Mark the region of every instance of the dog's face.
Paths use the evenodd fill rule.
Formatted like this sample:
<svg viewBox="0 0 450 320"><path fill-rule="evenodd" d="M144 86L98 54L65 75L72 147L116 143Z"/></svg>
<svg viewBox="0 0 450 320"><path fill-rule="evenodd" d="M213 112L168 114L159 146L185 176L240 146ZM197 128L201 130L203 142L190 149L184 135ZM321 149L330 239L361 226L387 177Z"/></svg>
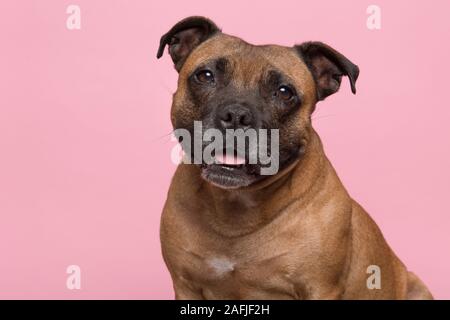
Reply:
<svg viewBox="0 0 450 320"><path fill-rule="evenodd" d="M309 42L291 48L273 45L258 46L252 45L238 38L223 34L211 20L200 17L191 17L180 22L161 38L158 58L162 55L165 46L169 44L169 52L179 74L178 88L173 98L171 117L174 129L186 129L193 134L195 121L201 121L203 130L214 129L224 132L231 129L246 132L252 129L259 133L263 129L278 129L279 143L276 150L271 150L270 135L267 144L268 154L277 153L278 166L280 170L299 158L306 151L311 132L311 115L314 110L316 102L337 91L343 75L348 76L354 93L359 69L341 54L324 44L316 42ZM201 163L202 177L208 181L222 188L235 188L244 187L264 178L261 174L262 163L249 163L249 154L257 152L258 146L246 146L244 151L231 150L234 157L242 157L242 162L222 160L211 164Z"/></svg>

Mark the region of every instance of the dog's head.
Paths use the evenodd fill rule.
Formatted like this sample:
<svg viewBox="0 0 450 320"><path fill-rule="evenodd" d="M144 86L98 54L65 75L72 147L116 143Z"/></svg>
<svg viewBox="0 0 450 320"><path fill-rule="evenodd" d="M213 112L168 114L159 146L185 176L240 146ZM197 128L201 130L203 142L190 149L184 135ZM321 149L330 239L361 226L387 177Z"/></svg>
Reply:
<svg viewBox="0 0 450 320"><path fill-rule="evenodd" d="M211 20L201 17L189 17L179 22L161 38L157 58L161 57L167 44L176 69L179 73L178 87L173 99L171 118L174 129L188 130L195 137L194 122L201 121L203 133L210 128L223 133L228 130L238 130L245 133L253 130L258 133L263 130L277 129L279 145L271 143L275 138L268 132L266 150L268 155L277 155L278 168L282 169L300 157L305 151L311 136L311 116L317 102L338 91L342 76L347 76L350 81L352 92L355 93L355 85L359 72L358 67L337 51L325 44L318 42L308 42L292 47L269 45L258 46L250 44L236 37L224 34ZM259 160L255 163L250 163L249 156L256 153L261 148L261 144L252 145L248 143L243 150L225 150L226 156L213 154L217 160L213 163L200 161L203 179L223 188L235 188L244 187L264 178L260 171L268 164L262 164ZM195 142L191 141L183 147L192 146L188 152L194 158ZM207 148L207 144L203 141L201 149Z"/></svg>

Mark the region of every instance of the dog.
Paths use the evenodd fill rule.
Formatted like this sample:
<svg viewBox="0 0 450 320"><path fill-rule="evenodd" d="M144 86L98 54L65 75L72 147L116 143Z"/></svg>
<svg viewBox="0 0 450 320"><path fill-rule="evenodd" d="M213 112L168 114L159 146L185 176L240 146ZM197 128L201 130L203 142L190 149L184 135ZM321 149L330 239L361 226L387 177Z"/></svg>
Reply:
<svg viewBox="0 0 450 320"><path fill-rule="evenodd" d="M279 133L279 170L274 175L261 175L262 164L235 164L228 161L192 164L181 163L174 174L161 219L160 234L163 258L172 277L176 299L433 299L432 295L419 278L409 271L389 247L378 227L362 207L350 197L324 153L320 138L311 125L311 116L317 103L338 91L343 75L349 78L352 93L356 91L359 68L338 51L321 42L307 42L291 47L272 45L252 45L237 37L225 34L208 18L196 16L180 21L161 37L157 58L162 56L166 46L179 76L171 110L171 121L175 130L182 129L192 133L194 121L201 121L204 127L223 131L227 129L277 129Z"/></svg>

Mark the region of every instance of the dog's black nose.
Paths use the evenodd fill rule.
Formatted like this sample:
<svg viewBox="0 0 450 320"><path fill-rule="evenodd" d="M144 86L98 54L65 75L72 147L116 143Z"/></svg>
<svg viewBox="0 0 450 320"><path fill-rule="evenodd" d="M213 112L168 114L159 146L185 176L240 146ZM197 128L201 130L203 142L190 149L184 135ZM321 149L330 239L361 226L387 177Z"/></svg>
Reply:
<svg viewBox="0 0 450 320"><path fill-rule="evenodd" d="M252 113L250 109L244 105L238 104L234 104L223 107L218 113L218 119L223 129L248 129L252 125L254 118Z"/></svg>

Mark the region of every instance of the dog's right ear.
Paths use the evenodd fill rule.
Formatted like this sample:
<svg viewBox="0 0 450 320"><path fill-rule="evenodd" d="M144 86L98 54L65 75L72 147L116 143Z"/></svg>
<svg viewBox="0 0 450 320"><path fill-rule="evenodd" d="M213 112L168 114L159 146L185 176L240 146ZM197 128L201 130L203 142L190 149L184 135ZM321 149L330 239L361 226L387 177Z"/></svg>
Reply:
<svg viewBox="0 0 450 320"><path fill-rule="evenodd" d="M157 59L163 55L166 44L169 46L169 53L174 63L175 69L179 72L182 66L189 55L197 46L216 33L221 32L214 22L204 17L194 16L183 19L174 26L165 34L161 37L160 44L157 55Z"/></svg>

